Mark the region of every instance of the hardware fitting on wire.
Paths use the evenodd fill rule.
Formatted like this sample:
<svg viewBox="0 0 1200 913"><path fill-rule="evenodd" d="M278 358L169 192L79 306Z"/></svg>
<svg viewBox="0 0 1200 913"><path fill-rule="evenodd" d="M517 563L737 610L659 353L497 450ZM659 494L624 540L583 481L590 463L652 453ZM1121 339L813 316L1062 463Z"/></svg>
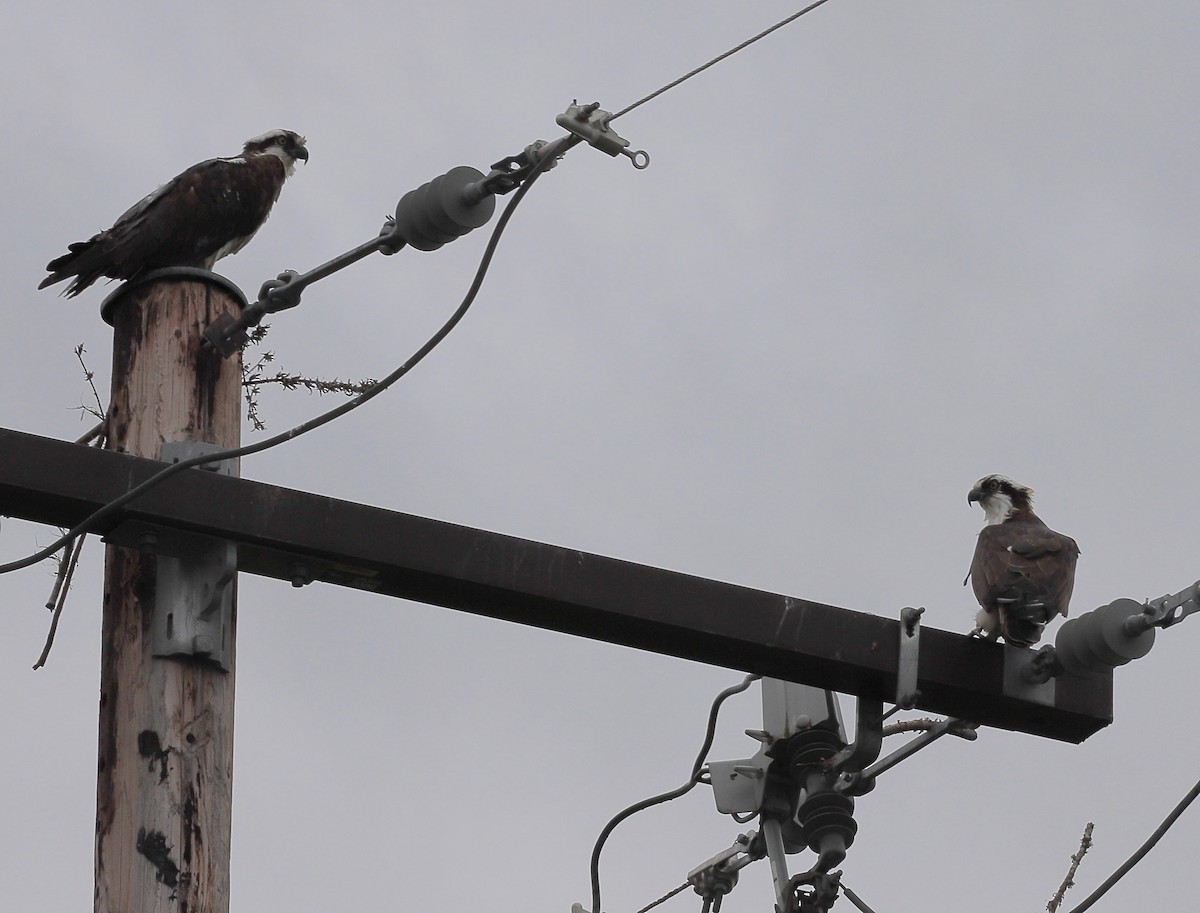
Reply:
<svg viewBox="0 0 1200 913"><path fill-rule="evenodd" d="M1146 655L1154 644L1156 629L1171 627L1200 610L1200 580L1179 592L1139 604L1133 599L1122 598L1068 620L1060 627L1053 646L1045 645L1020 666L1018 679L1025 684L1043 684L1064 674L1080 678L1089 678L1105 673Z"/></svg>
<svg viewBox="0 0 1200 913"><path fill-rule="evenodd" d="M249 328L257 326L266 315L297 307L304 288L378 251L389 256L407 247L431 252L487 223L495 211L495 196L506 194L520 186L535 172L552 169L567 150L582 140L611 156L626 154L638 170L648 167L649 155L643 151L629 151L629 142L610 129L611 113L601 110L598 103L581 106L574 102L555 121L571 133L552 142L537 140L518 154L499 160L486 175L471 166L458 166L404 195L376 237L303 274L288 269L262 284L256 301L245 307L239 315L221 314L204 332L205 341L228 359L247 342Z"/></svg>
<svg viewBox="0 0 1200 913"><path fill-rule="evenodd" d="M601 151L611 156L624 155L630 159L634 167L640 170L647 168L649 164L649 154L644 151L628 149L629 142L611 129L610 121L614 118L611 113L600 109L598 102L580 106L576 101L555 119L557 124Z"/></svg>

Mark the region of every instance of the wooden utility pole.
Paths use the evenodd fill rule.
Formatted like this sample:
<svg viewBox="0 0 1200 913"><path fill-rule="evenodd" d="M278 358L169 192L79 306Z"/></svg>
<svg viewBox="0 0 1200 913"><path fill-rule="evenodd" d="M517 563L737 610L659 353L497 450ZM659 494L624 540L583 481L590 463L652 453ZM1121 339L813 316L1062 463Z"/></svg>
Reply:
<svg viewBox="0 0 1200 913"><path fill-rule="evenodd" d="M142 550L108 545L105 560L95 867L95 913L146 913L169 910L190 913L228 913L234 710L233 612L229 615L227 670L203 656L156 656L153 634L162 558L152 536L147 535ZM201 346L203 329L224 311L235 311L240 304L221 283L172 276L122 288L106 304L106 316L114 326L112 390L108 427L108 448L159 460L164 442L196 441L234 448L240 440L240 356L226 360Z"/></svg>

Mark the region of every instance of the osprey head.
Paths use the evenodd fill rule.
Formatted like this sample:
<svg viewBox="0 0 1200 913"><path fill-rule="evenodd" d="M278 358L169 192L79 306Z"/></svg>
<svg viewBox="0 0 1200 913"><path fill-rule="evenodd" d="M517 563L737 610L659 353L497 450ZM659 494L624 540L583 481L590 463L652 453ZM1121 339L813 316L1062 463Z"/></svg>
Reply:
<svg viewBox="0 0 1200 913"><path fill-rule="evenodd" d="M968 503L978 501L984 510L989 526L1001 523L1017 511L1031 510L1033 490L1023 486L1004 476L997 474L993 474L980 479L967 495Z"/></svg>
<svg viewBox="0 0 1200 913"><path fill-rule="evenodd" d="M277 156L284 164L287 174L291 175L294 169L295 162L299 160L307 162L309 155L305 145L306 139L293 131L283 130L273 130L248 140L244 143L243 156L268 154Z"/></svg>

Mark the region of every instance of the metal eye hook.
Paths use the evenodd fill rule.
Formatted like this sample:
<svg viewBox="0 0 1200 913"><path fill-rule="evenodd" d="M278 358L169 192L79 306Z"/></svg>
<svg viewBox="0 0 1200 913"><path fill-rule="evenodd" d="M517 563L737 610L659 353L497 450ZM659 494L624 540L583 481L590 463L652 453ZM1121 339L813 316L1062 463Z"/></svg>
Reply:
<svg viewBox="0 0 1200 913"><path fill-rule="evenodd" d="M648 153L642 150L632 150L624 149L621 153L629 158L636 169L643 170L649 166L650 161L650 157Z"/></svg>

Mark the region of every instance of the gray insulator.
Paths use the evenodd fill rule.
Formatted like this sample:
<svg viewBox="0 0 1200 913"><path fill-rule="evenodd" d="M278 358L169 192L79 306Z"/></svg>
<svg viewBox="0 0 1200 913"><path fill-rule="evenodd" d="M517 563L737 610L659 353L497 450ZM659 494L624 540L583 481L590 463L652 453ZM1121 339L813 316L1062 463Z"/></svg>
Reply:
<svg viewBox="0 0 1200 913"><path fill-rule="evenodd" d="M1131 599L1119 599L1111 603L1064 623L1058 632L1055 643L1055 655L1068 674L1085 678L1102 674L1145 655L1154 644L1155 632L1153 628L1134 635L1128 633L1126 621L1129 617L1141 615L1144 606Z"/></svg>
<svg viewBox="0 0 1200 913"><path fill-rule="evenodd" d="M426 251L432 251L484 224L491 218L495 208L495 196L489 194L480 199L478 193L468 190L486 178L481 172L469 166L458 166L405 195L399 202L396 211L396 230L409 246Z"/></svg>

